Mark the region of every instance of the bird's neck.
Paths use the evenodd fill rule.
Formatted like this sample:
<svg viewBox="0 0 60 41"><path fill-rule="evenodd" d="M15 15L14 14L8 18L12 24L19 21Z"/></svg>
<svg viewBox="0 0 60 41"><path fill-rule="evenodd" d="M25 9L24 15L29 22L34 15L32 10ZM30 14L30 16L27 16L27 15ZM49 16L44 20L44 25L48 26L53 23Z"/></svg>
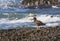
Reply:
<svg viewBox="0 0 60 41"><path fill-rule="evenodd" d="M34 20L34 22L36 21L38 20Z"/></svg>

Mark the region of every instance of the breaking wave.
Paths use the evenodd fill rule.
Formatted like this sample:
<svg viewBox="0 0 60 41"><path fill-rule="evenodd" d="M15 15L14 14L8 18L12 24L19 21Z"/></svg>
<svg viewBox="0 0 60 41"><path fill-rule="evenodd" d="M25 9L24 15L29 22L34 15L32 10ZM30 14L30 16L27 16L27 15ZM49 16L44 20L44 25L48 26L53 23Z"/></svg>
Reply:
<svg viewBox="0 0 60 41"><path fill-rule="evenodd" d="M2 29L6 29L15 28L19 26L20 27L27 26L25 27L30 26L32 27L36 25L33 23L33 20L29 20L34 17L29 17L27 16L19 19L16 18L12 20L10 20L7 18L0 18L0 28ZM38 15L36 16L38 20L42 21L43 22L47 24L44 26L56 26L60 25L60 15L50 15L44 14L46 15Z"/></svg>

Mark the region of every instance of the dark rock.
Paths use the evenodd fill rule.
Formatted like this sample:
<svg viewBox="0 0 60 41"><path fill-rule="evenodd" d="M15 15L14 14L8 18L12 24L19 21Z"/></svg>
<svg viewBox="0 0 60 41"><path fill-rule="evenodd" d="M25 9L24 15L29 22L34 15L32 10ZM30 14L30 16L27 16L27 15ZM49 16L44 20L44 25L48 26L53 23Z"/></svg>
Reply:
<svg viewBox="0 0 60 41"><path fill-rule="evenodd" d="M14 29L10 30L11 29L7 30L0 30L0 41L60 41L60 26L55 26L57 27L51 27L45 28L41 28L37 30L36 28L28 28L16 29L18 30Z"/></svg>

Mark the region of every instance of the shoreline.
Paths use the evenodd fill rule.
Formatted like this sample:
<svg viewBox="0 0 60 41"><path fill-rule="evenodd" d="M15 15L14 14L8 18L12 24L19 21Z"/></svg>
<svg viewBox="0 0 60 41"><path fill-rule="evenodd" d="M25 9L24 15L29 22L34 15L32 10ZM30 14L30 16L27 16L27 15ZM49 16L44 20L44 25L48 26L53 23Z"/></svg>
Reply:
<svg viewBox="0 0 60 41"><path fill-rule="evenodd" d="M44 27L46 28L42 27L40 29L32 28L34 27L29 27L18 29L10 29L0 30L0 40L3 41L60 41L60 26L55 26L57 27Z"/></svg>

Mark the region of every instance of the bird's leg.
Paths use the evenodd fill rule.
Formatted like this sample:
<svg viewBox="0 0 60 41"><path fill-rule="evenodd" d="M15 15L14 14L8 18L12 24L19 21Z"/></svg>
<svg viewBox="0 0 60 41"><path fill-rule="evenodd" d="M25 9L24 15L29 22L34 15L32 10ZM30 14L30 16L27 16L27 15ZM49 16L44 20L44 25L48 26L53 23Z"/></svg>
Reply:
<svg viewBox="0 0 60 41"><path fill-rule="evenodd" d="M39 26L37 26L37 29L39 29Z"/></svg>

